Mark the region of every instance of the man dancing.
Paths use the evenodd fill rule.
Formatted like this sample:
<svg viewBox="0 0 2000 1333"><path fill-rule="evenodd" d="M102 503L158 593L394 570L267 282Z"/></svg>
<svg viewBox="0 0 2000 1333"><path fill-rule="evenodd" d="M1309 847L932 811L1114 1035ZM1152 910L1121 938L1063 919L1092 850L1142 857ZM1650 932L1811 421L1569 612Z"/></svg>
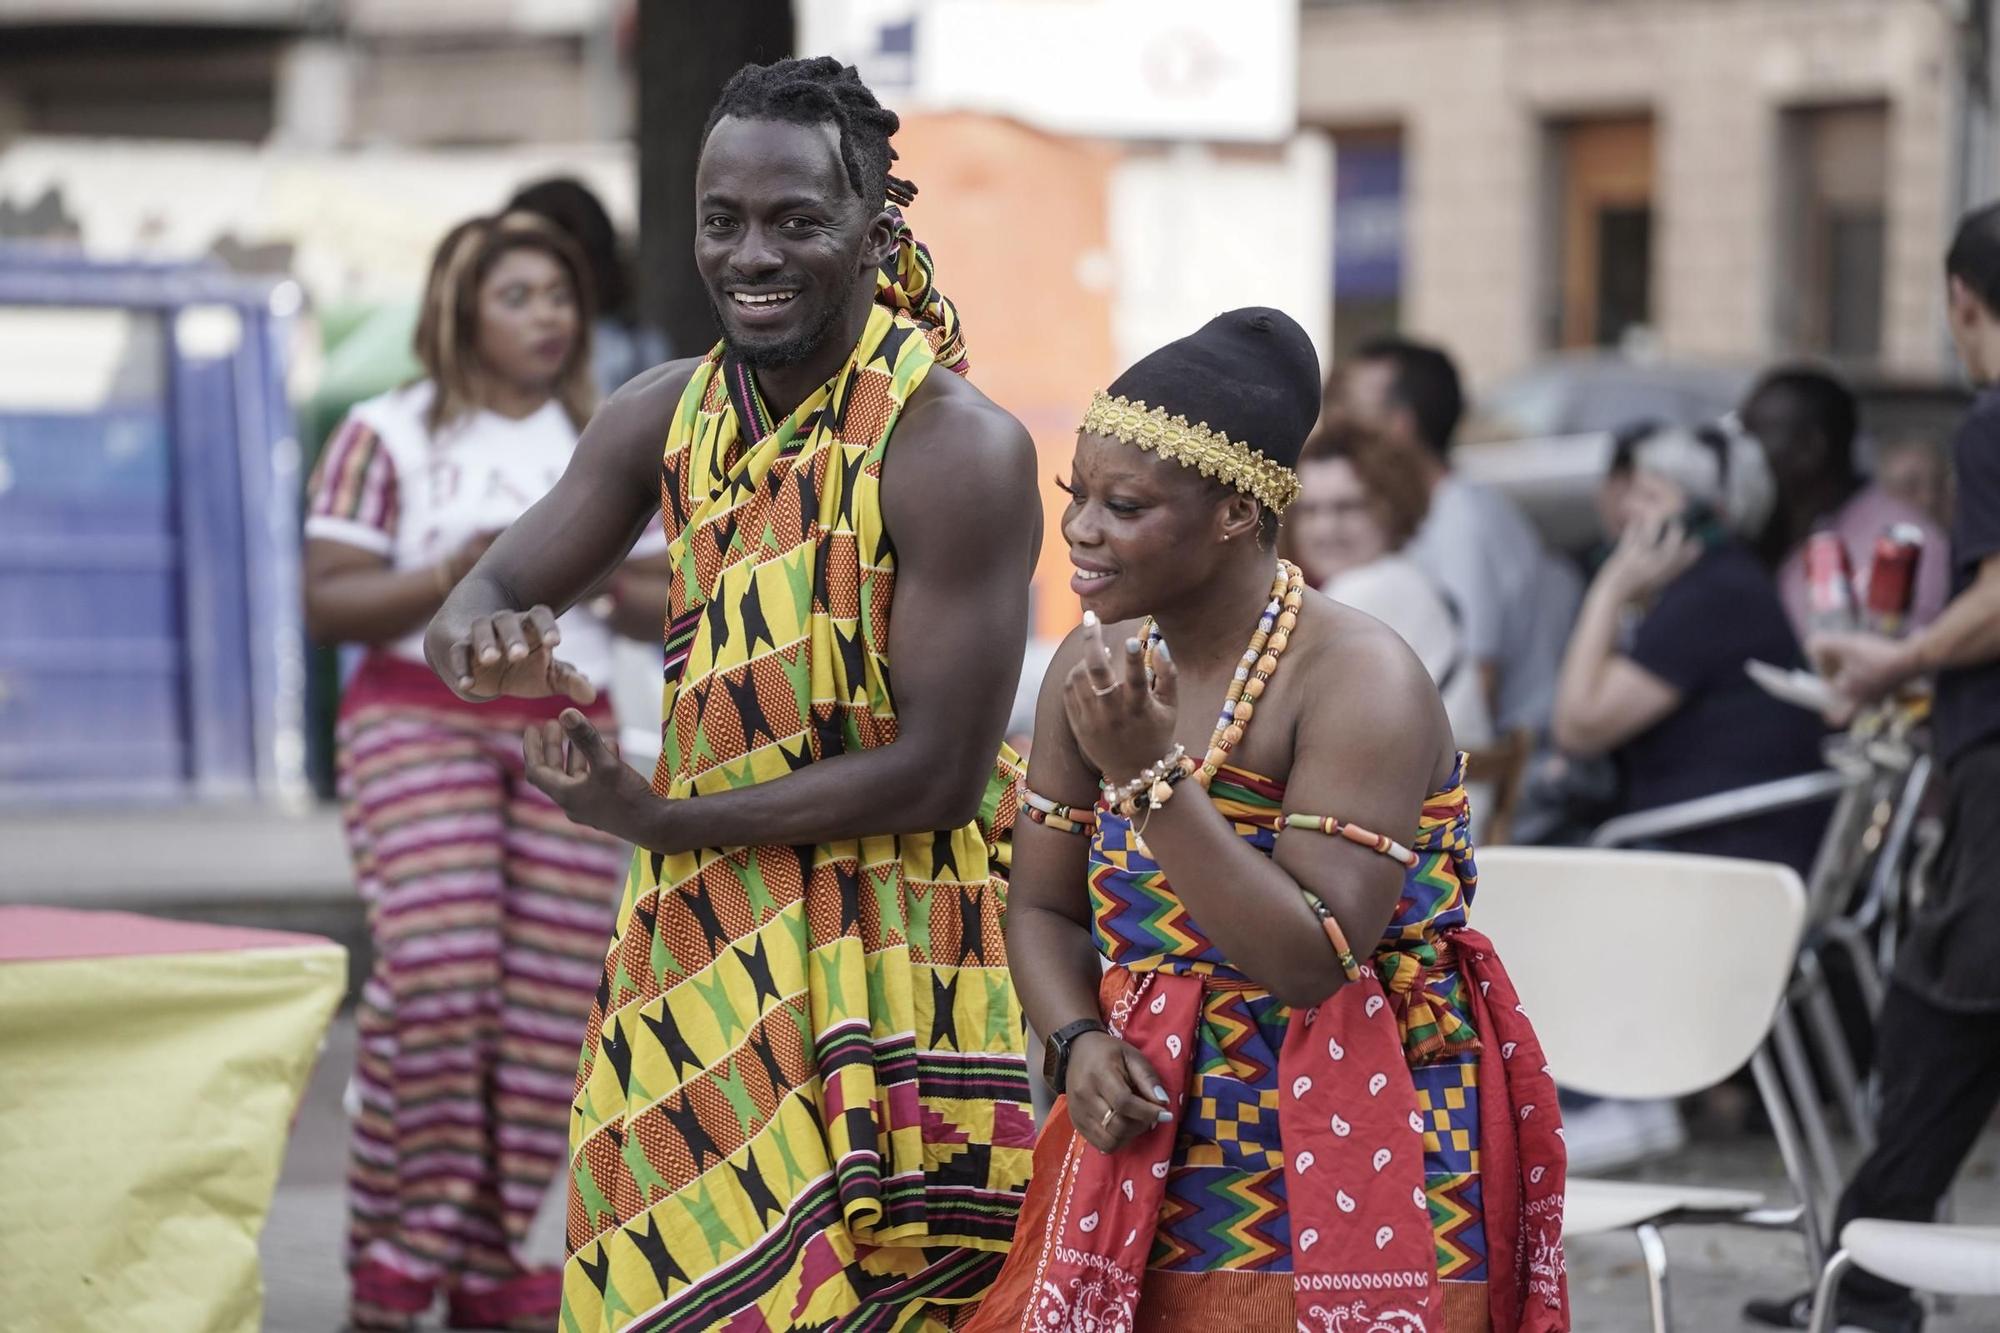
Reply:
<svg viewBox="0 0 2000 1333"><path fill-rule="evenodd" d="M530 774L573 818L637 845L576 1085L565 1330L924 1328L985 1291L1008 1245L1034 1139L1019 1007L1008 981L1000 921L1016 765L1001 743L1027 633L1030 572L1040 543L1032 442L1021 425L962 379L966 357L955 314L898 212L915 188L888 173L897 119L839 62L817 58L743 69L711 112L698 169L695 255L724 335L707 357L660 366L616 394L590 425L561 484L501 537L438 614L427 639L431 663L465 697L591 692L562 662L553 616L608 574L658 506L673 545L663 752L649 788L573 710L526 738Z"/></svg>

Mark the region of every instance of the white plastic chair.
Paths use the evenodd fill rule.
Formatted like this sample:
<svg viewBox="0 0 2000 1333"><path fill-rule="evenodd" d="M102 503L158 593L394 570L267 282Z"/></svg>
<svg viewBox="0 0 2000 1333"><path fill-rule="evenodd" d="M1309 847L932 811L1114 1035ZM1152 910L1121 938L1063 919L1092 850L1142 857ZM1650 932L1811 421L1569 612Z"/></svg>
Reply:
<svg viewBox="0 0 2000 1333"><path fill-rule="evenodd" d="M1813 1272L1822 1262L1816 1188L1766 1042L1792 973L1805 918L1805 891L1796 873L1779 864L1691 855L1588 849L1503 847L1481 850L1472 924L1492 937L1534 1023L1557 1083L1575 1091L1609 1098L1656 1099L1687 1095L1711 1087L1750 1062L1799 1200L1798 1206L1773 1208L1755 1191L1570 1178L1564 1233L1635 1232L1647 1267L1654 1330L1670 1330L1667 1253L1658 1229L1663 1225L1719 1222L1802 1231Z"/></svg>
<svg viewBox="0 0 2000 1333"><path fill-rule="evenodd" d="M1962 1226L1859 1218L1849 1223L1840 1234L1841 1249L1825 1266L1815 1297L1810 1333L1826 1333L1833 1328L1835 1298L1841 1278L1852 1268L1859 1268L1916 1290L1967 1296L2000 1296L2000 1226Z"/></svg>

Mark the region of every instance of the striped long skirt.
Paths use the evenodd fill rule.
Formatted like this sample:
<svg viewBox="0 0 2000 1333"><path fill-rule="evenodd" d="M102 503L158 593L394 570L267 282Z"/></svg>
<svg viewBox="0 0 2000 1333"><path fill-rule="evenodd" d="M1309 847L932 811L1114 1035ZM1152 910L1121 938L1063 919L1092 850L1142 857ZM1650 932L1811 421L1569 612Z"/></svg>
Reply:
<svg viewBox="0 0 2000 1333"><path fill-rule="evenodd" d="M562 701L503 700L476 706L458 700L421 665L377 654L366 661L343 699L338 735L339 782L359 890L366 904L376 958L359 1005L358 1114L353 1127L348 1265L381 1264L412 1279L478 1292L522 1273L518 1247L567 1153L567 1124L584 1026L598 985L627 854L622 844L574 823L524 777L521 732L560 711ZM608 706L584 711L608 738L616 735Z"/></svg>

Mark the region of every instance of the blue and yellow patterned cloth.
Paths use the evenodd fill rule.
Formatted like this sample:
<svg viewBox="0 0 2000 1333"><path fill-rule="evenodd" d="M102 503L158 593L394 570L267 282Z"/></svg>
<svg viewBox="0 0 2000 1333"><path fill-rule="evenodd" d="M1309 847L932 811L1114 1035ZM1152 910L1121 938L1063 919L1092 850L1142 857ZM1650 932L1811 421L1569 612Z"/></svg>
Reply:
<svg viewBox="0 0 2000 1333"><path fill-rule="evenodd" d="M1127 820L1100 807L1089 864L1094 938L1105 959L1134 971L1161 970L1215 977L1197 1033L1189 1112L1183 1117L1149 1269L1185 1273L1228 1271L1287 1273L1292 1270L1285 1175L1278 1125L1278 1056L1292 1011L1232 968L1181 903ZM1425 1129L1425 1180L1441 1279L1459 1282L1485 1282L1486 1250L1479 1180L1478 1044L1445 933L1464 924L1476 884L1461 763L1450 784L1425 804L1401 901L1371 960L1396 1006ZM1266 779L1225 766L1211 786L1210 799L1249 843L1269 856L1276 846L1284 788Z"/></svg>

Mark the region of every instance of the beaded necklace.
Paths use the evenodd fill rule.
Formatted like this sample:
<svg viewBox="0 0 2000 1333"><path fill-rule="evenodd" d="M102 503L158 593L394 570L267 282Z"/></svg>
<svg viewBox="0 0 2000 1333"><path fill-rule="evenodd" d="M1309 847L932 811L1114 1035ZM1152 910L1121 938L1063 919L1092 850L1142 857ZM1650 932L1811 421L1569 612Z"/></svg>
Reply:
<svg viewBox="0 0 2000 1333"><path fill-rule="evenodd" d="M1202 788L1207 789L1230 753L1240 743L1254 715L1256 705L1275 673L1295 627L1306 581L1300 569L1289 561L1281 560L1268 603L1233 678L1204 757L1197 767L1191 759L1182 761ZM1152 677L1152 657L1163 636L1150 616L1144 623L1145 661L1149 681Z"/></svg>

